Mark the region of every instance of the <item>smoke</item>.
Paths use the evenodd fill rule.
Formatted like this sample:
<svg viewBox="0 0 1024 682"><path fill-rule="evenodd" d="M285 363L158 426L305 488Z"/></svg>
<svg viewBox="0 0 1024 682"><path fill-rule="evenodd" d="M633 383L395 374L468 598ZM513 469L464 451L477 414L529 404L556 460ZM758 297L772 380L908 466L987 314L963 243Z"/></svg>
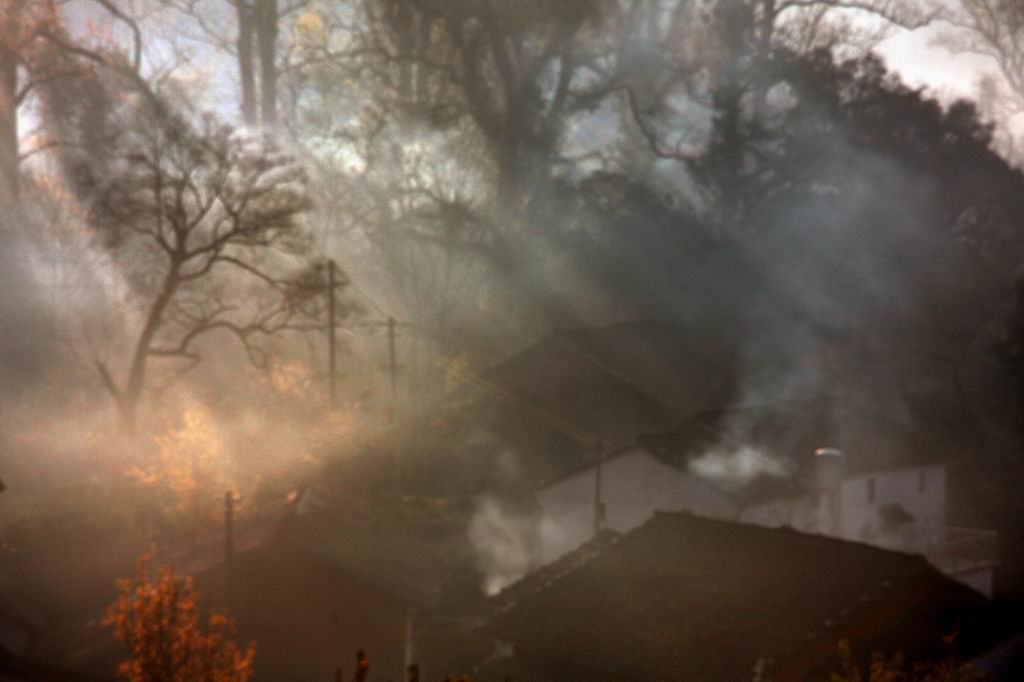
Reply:
<svg viewBox="0 0 1024 682"><path fill-rule="evenodd" d="M788 461L773 457L762 450L749 445L743 445L731 451L710 451L689 462L689 471L698 476L719 483L736 486L743 486L762 476L785 478L791 475L793 469Z"/></svg>
<svg viewBox="0 0 1024 682"><path fill-rule="evenodd" d="M477 554L477 564L484 576L484 592L489 596L496 594L528 573L532 563L532 541L534 526L529 516L510 513L496 499L484 497L477 500L468 531L469 539Z"/></svg>
<svg viewBox="0 0 1024 682"><path fill-rule="evenodd" d="M0 383L8 396L29 386L39 379L44 367L49 338L36 284L24 262L26 249L20 238L0 225Z"/></svg>
<svg viewBox="0 0 1024 682"><path fill-rule="evenodd" d="M323 450L349 440L349 414L338 410L324 420L325 390L313 364L305 361L300 339L282 340L274 349L279 351L267 371L254 369L229 335L213 335L196 348L209 360L188 372L170 362L153 364L148 374L153 390L147 393L145 410L134 434L119 432L113 402L103 388L93 363L97 359L109 362L116 376L123 376L143 310L127 298L128 286L116 260L98 244L84 208L57 174L40 172L25 179L19 222L0 220L0 474L7 486L0 526L8 528L26 518L74 517L99 526L116 517L119 525L150 523L149 509L157 508L169 518L177 518L181 500L197 496L209 501L211 511L228 487L251 499L257 489L279 490L311 468Z"/></svg>

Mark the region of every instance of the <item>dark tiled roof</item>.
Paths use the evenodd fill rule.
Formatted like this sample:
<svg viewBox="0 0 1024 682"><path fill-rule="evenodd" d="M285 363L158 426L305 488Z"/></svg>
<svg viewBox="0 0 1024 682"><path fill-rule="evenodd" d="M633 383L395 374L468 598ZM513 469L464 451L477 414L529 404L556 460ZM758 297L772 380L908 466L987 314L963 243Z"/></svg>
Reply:
<svg viewBox="0 0 1024 682"><path fill-rule="evenodd" d="M599 327L585 327L556 331L483 373L489 380L515 387L522 385L544 386L554 378L552 371L567 369L577 372L615 378L641 396L646 396L653 405L684 413L704 405L728 402L734 388L733 378L725 369L735 368L737 343L708 342L716 334L707 320L701 322L701 334L694 334L693 329L683 325L657 321L638 321ZM730 328L721 331L722 341L736 338Z"/></svg>
<svg viewBox="0 0 1024 682"><path fill-rule="evenodd" d="M235 555L237 561L244 561L247 554L273 546L276 551L297 553L317 562L350 572L410 603L425 607L436 607L452 576L464 576L475 567L476 557L466 535L465 525L457 522L424 522L402 518L392 518L382 512L370 515L326 509L299 516L289 509L282 514L238 522L235 534ZM219 567L224 559L223 531L219 530L193 550L171 559L180 572L186 575L199 575Z"/></svg>
<svg viewBox="0 0 1024 682"><path fill-rule="evenodd" d="M482 380L498 391L473 388L468 393L487 397L478 403L478 422L515 450L526 481L534 483L555 477L594 458L594 442L601 441L610 448L630 444L638 434L672 427L682 416L704 407L733 400L736 335L727 334L727 342L708 342L713 332L709 329L699 335L681 325L650 321L555 331L482 373Z"/></svg>
<svg viewBox="0 0 1024 682"><path fill-rule="evenodd" d="M465 525L457 523L419 523L411 521L389 521L378 518L362 518L336 513L323 513L297 518L282 531L280 538L285 544L342 567L416 605L430 608L437 607L454 580L479 580L476 570L476 556L467 538Z"/></svg>
<svg viewBox="0 0 1024 682"><path fill-rule="evenodd" d="M736 387L728 370L736 368L738 343L734 334L736 330L724 320L703 319L699 323L700 333L695 333L693 326L656 321L639 321L594 328L581 328L556 333L555 339L606 372L617 375L635 387L678 409L692 409L693 405L717 404L727 401Z"/></svg>
<svg viewBox="0 0 1024 682"><path fill-rule="evenodd" d="M599 462L603 464L607 463L620 457L643 448L635 445L624 446L603 452L599 457L592 458L579 463L571 468L567 468L556 475L538 482L534 488L536 490L544 489L558 482L576 475L581 472L589 470Z"/></svg>
<svg viewBox="0 0 1024 682"><path fill-rule="evenodd" d="M639 680L748 680L758 658L774 660L773 679L793 679L810 670L820 671L834 668L838 638L848 638L855 651L898 650L917 656L932 650L956 617L969 619L984 603L982 596L939 573L920 557L798 532L712 520L683 513L659 513L643 527L605 545L593 556L538 590L513 585L514 594L496 596L497 613L484 629L499 638L514 643L523 655L569 661Z"/></svg>
<svg viewBox="0 0 1024 682"><path fill-rule="evenodd" d="M818 447L839 447L846 452L851 471L877 470L928 457L934 462L943 458L939 447L899 423L868 400L822 395L825 391L846 390L850 372L862 380L861 394L873 391L888 395L859 355L847 348L843 361L856 367L837 379L823 369L815 379L810 372L796 385L778 393L788 401L761 405L741 405L741 371L747 384L751 381L749 362L739 356L752 330L761 330L771 338L783 334L792 320L757 315L744 318L703 318L682 324L653 321L637 321L600 327L585 327L554 332L482 373L485 380L525 404L615 448L637 442L684 469L686 457L715 445L756 444L785 457L808 456ZM588 465L595 455L593 447L579 447L570 436L557 437L552 426L514 415L514 408L486 401L495 414L482 420L498 437L514 445L530 482L548 481ZM797 351L767 342L755 346L758 377L766 384L795 372ZM825 353L829 340L807 340L807 352ZM805 369L816 366L816 360L804 360ZM779 481L764 480L759 483L778 487ZM772 490L771 497L793 492ZM697 415L675 429L689 415Z"/></svg>
<svg viewBox="0 0 1024 682"><path fill-rule="evenodd" d="M339 510L323 504L306 514L298 514L296 495L289 495L285 505L274 507L265 514L237 519L235 523L234 550L237 560L243 560L246 554L274 545L278 550L296 552L351 572L405 600L421 606L434 606L447 586L446 581L454 574L462 575L475 565L476 557L466 535L465 524L456 520L422 520L377 510L373 513L345 509ZM220 566L224 560L224 530L219 526L187 550L155 556L153 564L171 563L180 574L197 576Z"/></svg>
<svg viewBox="0 0 1024 682"><path fill-rule="evenodd" d="M272 566L274 557L284 557L282 569L318 575L322 581L349 584L351 575L403 602L425 608L437 608L452 590L475 588L479 592L480 579L475 570L475 557L467 539L464 525L449 523L422 523L400 519L370 518L339 512L293 516L294 509L276 509L262 516L239 519L235 526L234 561L239 566L250 564ZM37 657L96 670L111 668L124 654L107 627L96 626L101 610L87 619L75 621L36 640L32 651ZM158 553L153 559L153 565L172 564L179 574L196 577L200 592L216 601L222 597L221 586L225 554L223 528L216 528L186 551ZM299 585L314 597L324 582ZM107 580L113 589L116 573ZM119 575L132 575L127 569Z"/></svg>
<svg viewBox="0 0 1024 682"><path fill-rule="evenodd" d="M557 560L546 565L505 588L491 600L493 607L501 611L512 607L526 597L541 592L549 587L555 582L571 575L592 559L600 555L601 551L621 537L618 533L605 529L592 539Z"/></svg>
<svg viewBox="0 0 1024 682"><path fill-rule="evenodd" d="M29 659L14 655L0 647L0 679L12 681L39 682L112 682L112 678L76 671Z"/></svg>

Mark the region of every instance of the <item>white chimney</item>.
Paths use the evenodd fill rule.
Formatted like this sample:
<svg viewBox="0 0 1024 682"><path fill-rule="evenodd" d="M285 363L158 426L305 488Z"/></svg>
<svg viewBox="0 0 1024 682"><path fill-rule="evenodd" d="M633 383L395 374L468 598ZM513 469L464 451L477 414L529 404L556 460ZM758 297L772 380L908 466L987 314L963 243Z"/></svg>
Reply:
<svg viewBox="0 0 1024 682"><path fill-rule="evenodd" d="M837 537L843 537L843 524L840 492L843 475L843 453L837 448L818 448L815 452L816 491L818 503L819 531L825 534Z"/></svg>

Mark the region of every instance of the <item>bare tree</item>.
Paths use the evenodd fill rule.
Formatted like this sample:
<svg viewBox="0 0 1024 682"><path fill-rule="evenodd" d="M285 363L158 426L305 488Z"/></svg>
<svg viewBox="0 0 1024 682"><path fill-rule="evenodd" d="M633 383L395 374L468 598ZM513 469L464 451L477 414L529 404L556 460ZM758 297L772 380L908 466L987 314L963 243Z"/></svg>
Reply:
<svg viewBox="0 0 1024 682"><path fill-rule="evenodd" d="M943 46L956 52L975 54L991 59L995 68L993 72L980 78L978 84L978 99L985 112L1001 129L996 141L1005 157L1019 162L1020 149L1015 129L1015 120L1024 113L1024 6L1013 0L960 0L958 11L948 18L954 29L943 32L938 39Z"/></svg>
<svg viewBox="0 0 1024 682"><path fill-rule="evenodd" d="M991 58L1020 104L1024 109L1024 6L1012 0L960 0L961 14L952 17L952 23L964 30L959 41L952 44L955 49L971 52Z"/></svg>
<svg viewBox="0 0 1024 682"><path fill-rule="evenodd" d="M596 70L604 44L597 36L605 12L615 12L615 2L583 0L554 4L530 0L507 3L480 0L452 3L423 0L370 0L364 4L366 30L358 38L356 53L364 69L378 75L383 86L392 88L397 104L418 97L421 110L429 117L457 102L457 115L467 115L487 145L495 170L494 191L498 209L508 217L520 214L531 188L531 176L549 165L556 153L566 118L577 107L592 104L591 88L571 88L573 78L589 65ZM431 86L448 99L447 103L429 97Z"/></svg>
<svg viewBox="0 0 1024 682"><path fill-rule="evenodd" d="M833 54L837 47L853 42L865 48L885 35L887 28L917 29L943 16L938 9L921 0L708 0L704 2L674 4L672 19L663 41L685 42L673 59L641 78L613 84L623 94L626 125L638 133L655 159L679 161L704 183L708 195L722 194L715 185L727 186L727 201L719 202L720 221L731 224L740 219L748 193L740 190L750 165L750 145L763 135L769 89L780 82L772 57L780 50L805 55L817 50ZM678 135L668 122L680 115L673 102L681 98L699 101L716 113L706 148ZM843 18L850 12L875 18L878 27L862 33Z"/></svg>
<svg viewBox="0 0 1024 682"><path fill-rule="evenodd" d="M0 185L0 205L8 205L18 197L20 165L29 157L57 146L61 141L46 136L33 134L41 131L19 131L18 112L46 87L86 76L89 68L101 65L139 78L142 56L142 34L139 25L112 0L90 0L116 21L127 27L132 37L124 52L114 49L97 50L86 46L69 35L62 22L59 5L55 0L13 0L0 11ZM25 149L23 141L27 137L37 138Z"/></svg>
<svg viewBox="0 0 1024 682"><path fill-rule="evenodd" d="M0 14L0 209L6 213L18 196L18 135L17 106L19 86L18 79L21 15L25 0L10 3Z"/></svg>
<svg viewBox="0 0 1024 682"><path fill-rule="evenodd" d="M278 124L279 82L281 63L287 57L279 39L286 21L311 4L309 0L156 0L161 4L174 10L189 20L194 28L188 32L189 37L206 43L235 58L237 64L240 93L240 111L244 122L248 125L262 124L271 128Z"/></svg>
<svg viewBox="0 0 1024 682"><path fill-rule="evenodd" d="M21 162L36 151L23 149L21 138L24 132L19 130L19 111L30 98L39 82L57 77L58 73L52 66L52 56L41 54L39 47L39 36L44 33L55 34L61 31L53 5L25 0L13 0L0 11L0 207L7 216L12 206L18 204Z"/></svg>
<svg viewBox="0 0 1024 682"><path fill-rule="evenodd" d="M205 116L196 125L138 102L116 115L123 125L109 162L84 170L94 176L83 185L93 187L90 220L119 265L127 284L127 298L139 314L123 379L118 380L108 362L97 359L96 366L127 428L134 425L153 360L178 360L179 369L189 369L201 361L200 339L211 332L224 331L239 340L253 362L264 363L268 357L260 342L287 330L316 329L323 305L317 270L302 260L308 246L302 235L301 217L311 206L304 169L268 137L252 137Z"/></svg>

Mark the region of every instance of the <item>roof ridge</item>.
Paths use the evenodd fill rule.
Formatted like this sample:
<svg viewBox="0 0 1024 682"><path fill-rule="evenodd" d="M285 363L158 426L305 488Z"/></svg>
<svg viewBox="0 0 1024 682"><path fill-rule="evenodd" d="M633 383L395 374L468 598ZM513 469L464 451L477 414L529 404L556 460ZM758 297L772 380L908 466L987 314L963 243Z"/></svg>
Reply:
<svg viewBox="0 0 1024 682"><path fill-rule="evenodd" d="M556 331L550 336L568 348L571 352L612 377L620 381L639 393L669 408L678 409L679 405L666 397L658 395L647 387L640 386L635 379L615 367L609 365L584 348L578 343L568 338L567 333L560 331Z"/></svg>
<svg viewBox="0 0 1024 682"><path fill-rule="evenodd" d="M603 529L594 537L566 555L515 581L490 598L496 613L502 613L532 596L548 589L554 584L563 580L604 553L607 548L615 544L624 536L609 529Z"/></svg>
<svg viewBox="0 0 1024 682"><path fill-rule="evenodd" d="M603 464L617 458L634 450L649 452L649 450L637 442L634 442L604 451L597 458L589 459L563 472L538 482L533 486L533 490L539 490L560 482L579 473L587 470L598 464Z"/></svg>
<svg viewBox="0 0 1024 682"><path fill-rule="evenodd" d="M660 519L671 517L697 520L698 522L729 526L740 532L752 535L762 534L788 538L793 541L805 544L827 544L846 547L865 554L881 554L908 559L915 563L928 565L927 559L923 555L893 549L824 534L800 531L788 525L776 526L765 526L747 522L724 520L698 514L688 510L674 511L656 510L649 521L636 529L638 531Z"/></svg>

